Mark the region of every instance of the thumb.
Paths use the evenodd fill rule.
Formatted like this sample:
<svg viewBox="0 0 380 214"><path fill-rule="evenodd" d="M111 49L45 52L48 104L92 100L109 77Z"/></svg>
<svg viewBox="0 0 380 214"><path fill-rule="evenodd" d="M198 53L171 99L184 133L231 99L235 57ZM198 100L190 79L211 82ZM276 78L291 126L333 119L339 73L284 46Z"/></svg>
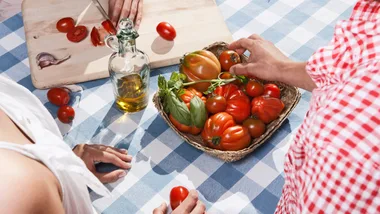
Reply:
<svg viewBox="0 0 380 214"><path fill-rule="evenodd" d="M167 210L167 206L166 203L162 203L161 205L153 210L153 214L166 214Z"/></svg>
<svg viewBox="0 0 380 214"><path fill-rule="evenodd" d="M255 76L254 71L256 67L256 64L252 63L247 63L243 64L243 63L241 64L237 64L231 67L230 69L230 73L237 75L241 75L250 77Z"/></svg>

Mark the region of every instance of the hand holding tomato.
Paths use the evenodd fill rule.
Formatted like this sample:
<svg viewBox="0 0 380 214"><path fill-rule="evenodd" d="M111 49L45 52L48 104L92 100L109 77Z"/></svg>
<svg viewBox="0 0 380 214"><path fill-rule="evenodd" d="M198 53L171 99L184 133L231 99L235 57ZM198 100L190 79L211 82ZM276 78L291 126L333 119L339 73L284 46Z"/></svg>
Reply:
<svg viewBox="0 0 380 214"><path fill-rule="evenodd" d="M188 193L187 197L181 202L179 206L172 211L172 214L190 214L188 213L195 214L204 214L206 209L205 205L199 200L198 199L198 195L197 191L193 190L189 190ZM166 203L162 203L160 206L153 210L153 214L166 214L167 212L167 207ZM170 201L172 201L172 197L170 197ZM172 192L175 189L173 188Z"/></svg>
<svg viewBox="0 0 380 214"><path fill-rule="evenodd" d="M240 56L235 51L231 50L224 50L219 57L219 60L221 64L223 71L229 71L231 66L235 65L241 62Z"/></svg>

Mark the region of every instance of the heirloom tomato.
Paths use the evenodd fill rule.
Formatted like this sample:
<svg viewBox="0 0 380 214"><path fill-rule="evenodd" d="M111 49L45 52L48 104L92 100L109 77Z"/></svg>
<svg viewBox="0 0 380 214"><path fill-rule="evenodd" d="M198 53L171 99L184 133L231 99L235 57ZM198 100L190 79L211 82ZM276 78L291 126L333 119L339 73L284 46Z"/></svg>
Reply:
<svg viewBox="0 0 380 214"><path fill-rule="evenodd" d="M261 96L253 99L251 105L252 103L252 106L251 113L266 124L267 124L278 118L284 108L285 107L283 102L279 99L265 96Z"/></svg>
<svg viewBox="0 0 380 214"><path fill-rule="evenodd" d="M170 120L173 125L180 131L184 133L189 133L195 135L199 134L202 130L201 128L197 128L196 126L187 126L182 124L178 121L170 114L169 117Z"/></svg>
<svg viewBox="0 0 380 214"><path fill-rule="evenodd" d="M182 186L177 186L172 189L170 193L170 202L172 210L175 210L187 197L189 193L188 189Z"/></svg>
<svg viewBox="0 0 380 214"><path fill-rule="evenodd" d="M264 93L262 94L267 95L268 95L268 96L280 99L280 90L277 85L273 84L265 84L264 87Z"/></svg>
<svg viewBox="0 0 380 214"><path fill-rule="evenodd" d="M228 85L219 86L214 90L213 94L216 95L222 96L226 99L227 103L227 106L225 112L229 113L234 119L237 123L243 122L250 114L250 102L249 98L245 95L243 91L239 90L237 85L232 84L226 84Z"/></svg>
<svg viewBox="0 0 380 214"><path fill-rule="evenodd" d="M200 51L193 52L186 55L181 59L180 72L186 75L188 82L192 82L202 80L209 80L217 78L221 71L221 67L219 62L215 55L211 51L202 50ZM197 83L191 86L201 92L206 91L210 85L210 83Z"/></svg>
<svg viewBox="0 0 380 214"><path fill-rule="evenodd" d="M206 98L202 93L191 87L184 89L184 92L180 97L185 104L190 110L190 104L191 100L194 96L198 96L205 104L206 102Z"/></svg>
<svg viewBox="0 0 380 214"><path fill-rule="evenodd" d="M225 151L235 151L240 150L249 146L251 139L248 129L239 125L236 125L232 116L225 112L221 112L212 116L207 120L204 128L201 135L205 143L211 148L217 149Z"/></svg>

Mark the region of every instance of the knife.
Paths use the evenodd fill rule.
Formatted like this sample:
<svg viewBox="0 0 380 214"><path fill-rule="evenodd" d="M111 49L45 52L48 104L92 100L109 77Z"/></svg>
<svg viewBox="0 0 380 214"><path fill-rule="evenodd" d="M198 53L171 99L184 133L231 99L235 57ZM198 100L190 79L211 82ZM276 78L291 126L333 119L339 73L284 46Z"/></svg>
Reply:
<svg viewBox="0 0 380 214"><path fill-rule="evenodd" d="M95 5L102 15L104 19L109 20L110 20L109 16L108 15L102 6L99 2L98 0L92 0L93 4Z"/></svg>

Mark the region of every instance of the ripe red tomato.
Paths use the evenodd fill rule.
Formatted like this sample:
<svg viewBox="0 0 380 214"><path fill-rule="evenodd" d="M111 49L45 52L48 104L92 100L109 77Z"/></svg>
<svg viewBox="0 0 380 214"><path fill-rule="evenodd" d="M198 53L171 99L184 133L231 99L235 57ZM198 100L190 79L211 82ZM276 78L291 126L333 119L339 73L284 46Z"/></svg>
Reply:
<svg viewBox="0 0 380 214"><path fill-rule="evenodd" d="M227 51L223 51L219 57L219 59L221 66L224 72L225 71L229 71L230 67L241 62L240 56L234 51L232 50L225 50Z"/></svg>
<svg viewBox="0 0 380 214"><path fill-rule="evenodd" d="M181 186L177 186L172 189L170 193L170 202L172 210L174 210L185 200L189 193L189 192L186 187Z"/></svg>
<svg viewBox="0 0 380 214"><path fill-rule="evenodd" d="M73 19L70 17L66 17L61 19L56 23L56 27L59 32L66 33L68 32L75 27L75 24L74 19Z"/></svg>
<svg viewBox="0 0 380 214"><path fill-rule="evenodd" d="M75 116L75 112L73 108L69 106L61 106L58 111L57 116L58 114L58 119L63 123L71 123L73 120Z"/></svg>
<svg viewBox="0 0 380 214"><path fill-rule="evenodd" d="M180 97L184 103L185 103L188 108L189 110L190 108L190 103L192 99L194 96L198 96L205 104L206 102L206 98L202 93L191 87L184 89L184 92Z"/></svg>
<svg viewBox="0 0 380 214"><path fill-rule="evenodd" d="M251 136L251 137L256 138L260 137L261 135L265 133L266 127L264 123L261 120L249 118L243 122L243 126L247 128Z"/></svg>
<svg viewBox="0 0 380 214"><path fill-rule="evenodd" d="M280 92L281 94L280 90L277 85L273 84L265 84L264 86L264 90L263 94L272 97L280 99Z"/></svg>
<svg viewBox="0 0 380 214"><path fill-rule="evenodd" d="M207 99L206 104L206 108L209 113L214 114L225 111L227 107L227 103L226 99L222 96L216 95L218 96L213 96Z"/></svg>
<svg viewBox="0 0 380 214"><path fill-rule="evenodd" d="M221 74L220 77L222 79L231 79L235 77L231 74L232 73L227 72L225 72ZM236 80L232 82L233 84L238 85L238 86L242 84L242 82L240 80Z"/></svg>
<svg viewBox="0 0 380 214"><path fill-rule="evenodd" d="M176 32L173 26L166 22L162 22L157 25L156 30L160 36L166 40L171 41L176 37Z"/></svg>
<svg viewBox="0 0 380 214"><path fill-rule="evenodd" d="M77 26L68 31L67 35L66 35L68 40L72 42L77 43L81 41L87 37L88 31L86 27L84 26Z"/></svg>
<svg viewBox="0 0 380 214"><path fill-rule="evenodd" d="M110 20L106 20L101 23L104 29L109 33L113 35L116 35L117 32L116 29Z"/></svg>
<svg viewBox="0 0 380 214"><path fill-rule="evenodd" d="M276 98L269 97L263 96L259 96L261 97L257 97L252 100L252 108L251 110L252 114L262 121L266 124L267 124L278 118L285 106L283 102L280 99Z"/></svg>
<svg viewBox="0 0 380 214"><path fill-rule="evenodd" d="M249 80L247 84L246 83L245 91L249 96L254 97L260 96L264 93L264 89L263 85L259 82L255 80Z"/></svg>
<svg viewBox="0 0 380 214"><path fill-rule="evenodd" d="M250 113L250 102L249 98L245 95L243 91L239 90L237 85L232 84L228 84L226 85L220 86L215 89L213 93L213 94L217 95L222 96L226 99L227 103L227 106L225 112L226 112L233 116L234 120L238 123L242 122L247 118L249 117Z"/></svg>
<svg viewBox="0 0 380 214"><path fill-rule="evenodd" d="M100 35L98 29L95 27L94 26L90 34L91 38L91 41L92 43L95 47L100 45Z"/></svg>
<svg viewBox="0 0 380 214"><path fill-rule="evenodd" d="M53 104L59 106L67 105L70 100L70 97L68 91L62 88L53 88L48 91L47 96L48 100Z"/></svg>
<svg viewBox="0 0 380 214"><path fill-rule="evenodd" d="M180 131L184 133L189 133L193 135L197 135L203 130L200 128L195 127L197 126L187 126L182 124L171 115L173 114L170 114L169 117L169 119L174 126Z"/></svg>
<svg viewBox="0 0 380 214"><path fill-rule="evenodd" d="M235 121L231 115L225 112L221 112L212 116L206 121L205 126L201 134L202 138L207 145L212 148L221 150L226 151L235 151L240 150L249 146L251 139L248 129L239 125L235 125Z"/></svg>

